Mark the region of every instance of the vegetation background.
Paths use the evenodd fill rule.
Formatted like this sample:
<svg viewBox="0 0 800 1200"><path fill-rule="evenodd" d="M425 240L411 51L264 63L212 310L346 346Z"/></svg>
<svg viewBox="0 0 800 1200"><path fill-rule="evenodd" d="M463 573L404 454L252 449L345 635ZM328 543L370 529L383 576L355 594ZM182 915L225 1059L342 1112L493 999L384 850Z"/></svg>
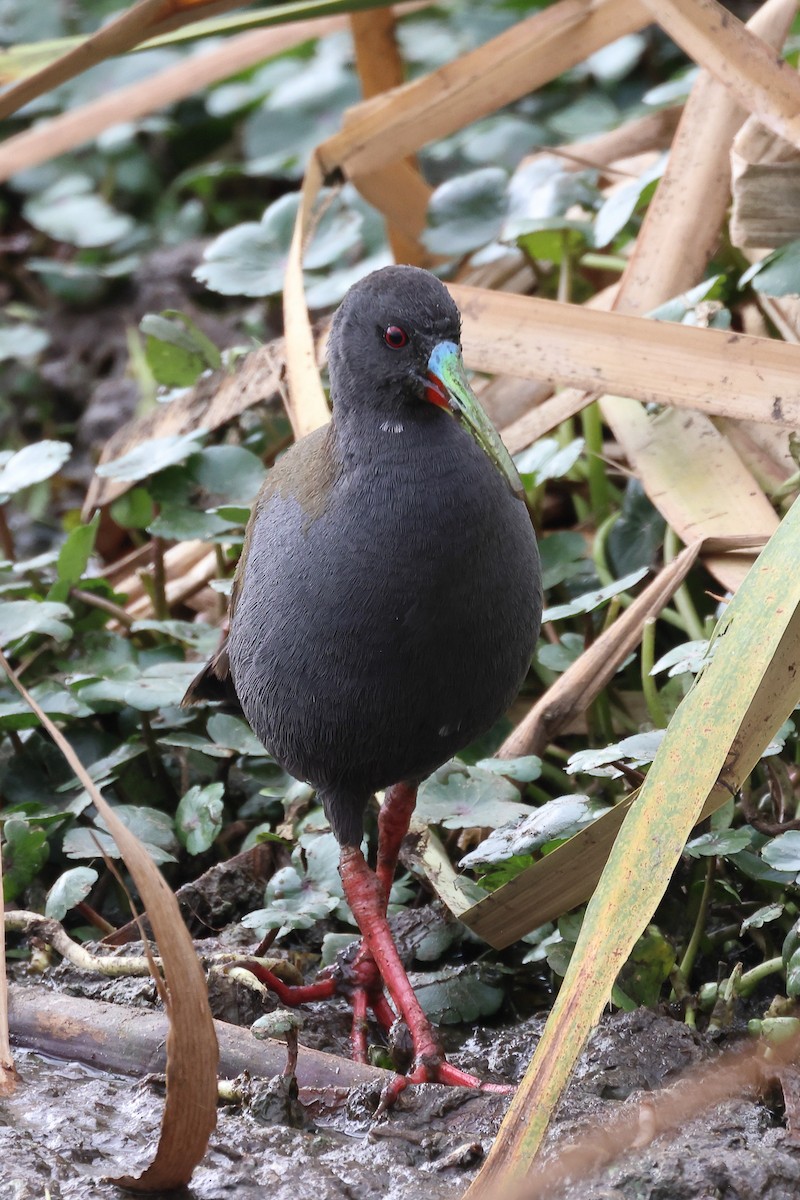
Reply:
<svg viewBox="0 0 800 1200"><path fill-rule="evenodd" d="M607 965L574 1036L578 1040L608 996L622 1009L671 1000L677 1017L703 1026L779 1017L792 1032L800 983L798 745L789 664L795 649L792 528L766 559L776 611L746 572L793 503L800 478L795 440L800 236L796 215L800 27L785 1L734 9L783 52L783 61L712 0L640 4L453 3L347 15L348 4L273 6L207 17L202 3L184 7L205 24L158 32L155 41L36 91L35 72L122 11L112 3L18 5L0 3L8 139L0 146L0 426L0 642L23 681L176 891L232 857L259 868L255 886L230 911L259 941L329 962L353 937L336 870L335 845L309 789L280 770L237 714L178 708L198 660L213 652L250 504L275 457L323 415L318 384L299 388L310 337L323 370L326 319L355 278L395 258L431 267L452 283L465 317L465 353L485 405L517 458L541 537L547 603L542 638L521 698L504 722L420 789L419 837L391 899L397 913L437 892L475 933L438 942L439 969L458 944L459 966L433 972L422 998L436 1018L458 1021L547 1006L574 956L587 902L633 794L651 773L645 801L674 773L667 727L679 738L693 784L679 795L673 825L652 801L629 862L657 827L656 859L638 862L642 904L622 921L616 959L608 932L631 884L613 864L603 930L590 919L579 946L600 946ZM128 899L108 860L120 852L89 792L9 681L0 688L3 888L6 905L61 920L78 943L129 923ZM694 678L712 662L731 705L707 736L693 715ZM502 920L524 938L508 949L487 896L509 884ZM711 638L718 619L753 639ZM12 88L31 85L34 94L15 109ZM706 818L672 853L666 842ZM173 20L152 3L141 21Z"/></svg>

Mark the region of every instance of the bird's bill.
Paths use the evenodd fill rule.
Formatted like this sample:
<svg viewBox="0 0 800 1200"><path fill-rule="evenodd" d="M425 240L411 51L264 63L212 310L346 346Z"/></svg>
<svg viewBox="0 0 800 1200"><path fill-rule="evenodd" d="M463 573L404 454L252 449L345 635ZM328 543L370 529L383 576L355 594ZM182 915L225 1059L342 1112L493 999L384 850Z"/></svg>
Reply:
<svg viewBox="0 0 800 1200"><path fill-rule="evenodd" d="M484 452L506 479L513 493L524 500L524 489L517 469L510 455L467 381L462 357L458 346L453 342L441 342L434 347L428 362L428 382L427 397L431 402L451 411L466 425L467 429Z"/></svg>

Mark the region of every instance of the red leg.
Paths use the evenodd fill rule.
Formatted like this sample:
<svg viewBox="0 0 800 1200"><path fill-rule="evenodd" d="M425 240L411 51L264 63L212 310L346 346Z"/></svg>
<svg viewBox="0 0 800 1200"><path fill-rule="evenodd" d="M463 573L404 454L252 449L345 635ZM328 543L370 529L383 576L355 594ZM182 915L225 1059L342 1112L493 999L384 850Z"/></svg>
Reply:
<svg viewBox="0 0 800 1200"><path fill-rule="evenodd" d="M387 1032L397 1018L384 994L381 976L368 945L363 941L351 965L352 990L350 996L353 1012L351 1042L354 1061L367 1062L366 1013L370 1007L378 1021ZM385 913L403 839L406 833L416 800L417 785L399 784L388 789L378 819L377 875L382 889L382 916ZM247 966L257 978L275 993L282 1004L291 1007L333 996L339 988L333 977L323 977L313 984L301 986L287 984L256 961Z"/></svg>
<svg viewBox="0 0 800 1200"><path fill-rule="evenodd" d="M389 1087L382 1101L381 1109L389 1107L403 1088L413 1082L436 1081L465 1086L482 1087L480 1080L447 1064L435 1034L416 997L394 943L385 913L385 890L377 875L369 869L359 848L345 845L341 851L340 871L346 897L370 953L398 1011L408 1026L414 1049L414 1066L409 1076L397 1077ZM495 1088L488 1084L489 1090L506 1090Z"/></svg>
<svg viewBox="0 0 800 1200"><path fill-rule="evenodd" d="M353 1012L351 1040L355 1060L366 1061L366 1011L371 1007L380 1024L388 1030L396 1018L383 990L385 985L398 1012L408 1026L414 1049L414 1065L408 1076L397 1076L385 1090L379 1112L388 1109L407 1084L430 1081L502 1092L509 1090L503 1085L486 1084L446 1062L438 1040L413 991L391 935L386 916L388 900L402 844L416 800L416 785L400 784L388 789L379 816L376 872L370 871L359 848L351 846L342 847L340 870L345 893L363 938L350 968L348 990ZM341 988L334 976L323 976L314 984L299 987L288 985L257 963L247 964L259 979L276 992L282 1004L291 1005L331 997Z"/></svg>
<svg viewBox="0 0 800 1200"><path fill-rule="evenodd" d="M378 816L378 844L376 873L386 895L387 904L398 861L402 842L408 830L411 817L416 803L417 785L402 783L388 788Z"/></svg>
<svg viewBox="0 0 800 1200"><path fill-rule="evenodd" d="M378 816L378 842L376 872L383 894L382 914L385 915L402 843L407 831L416 800L417 789L416 785L402 783L388 788ZM365 1018L366 1008L371 1007L379 1023L388 1031L396 1018L384 995L381 977L366 941L362 940L352 968L357 987L353 995L353 1023L351 1040L356 1061L366 1061Z"/></svg>

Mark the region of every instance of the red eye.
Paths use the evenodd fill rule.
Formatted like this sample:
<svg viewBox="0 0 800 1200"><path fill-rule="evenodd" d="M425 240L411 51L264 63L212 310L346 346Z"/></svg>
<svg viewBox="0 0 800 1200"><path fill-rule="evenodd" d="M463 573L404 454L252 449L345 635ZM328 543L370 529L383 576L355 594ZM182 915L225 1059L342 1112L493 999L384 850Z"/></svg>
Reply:
<svg viewBox="0 0 800 1200"><path fill-rule="evenodd" d="M385 342L391 349L398 350L406 346L409 339L407 333L400 327L396 325L390 325L384 332L383 336Z"/></svg>

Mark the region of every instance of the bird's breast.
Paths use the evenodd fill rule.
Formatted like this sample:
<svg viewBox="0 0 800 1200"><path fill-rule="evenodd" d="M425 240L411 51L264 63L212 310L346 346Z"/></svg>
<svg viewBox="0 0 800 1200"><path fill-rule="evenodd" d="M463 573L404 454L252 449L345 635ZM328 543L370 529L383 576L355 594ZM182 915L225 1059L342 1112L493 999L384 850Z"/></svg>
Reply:
<svg viewBox="0 0 800 1200"><path fill-rule="evenodd" d="M242 704L256 731L295 772L314 780L314 755L327 746L325 761L343 777L365 777L371 789L433 768L494 721L514 695L530 661L540 610L537 548L526 509L476 444L448 418L438 438L420 439L407 424L402 432L383 431L368 453L345 459L330 486L323 509L313 516L286 490L272 496L255 523L230 639L233 678Z"/></svg>

